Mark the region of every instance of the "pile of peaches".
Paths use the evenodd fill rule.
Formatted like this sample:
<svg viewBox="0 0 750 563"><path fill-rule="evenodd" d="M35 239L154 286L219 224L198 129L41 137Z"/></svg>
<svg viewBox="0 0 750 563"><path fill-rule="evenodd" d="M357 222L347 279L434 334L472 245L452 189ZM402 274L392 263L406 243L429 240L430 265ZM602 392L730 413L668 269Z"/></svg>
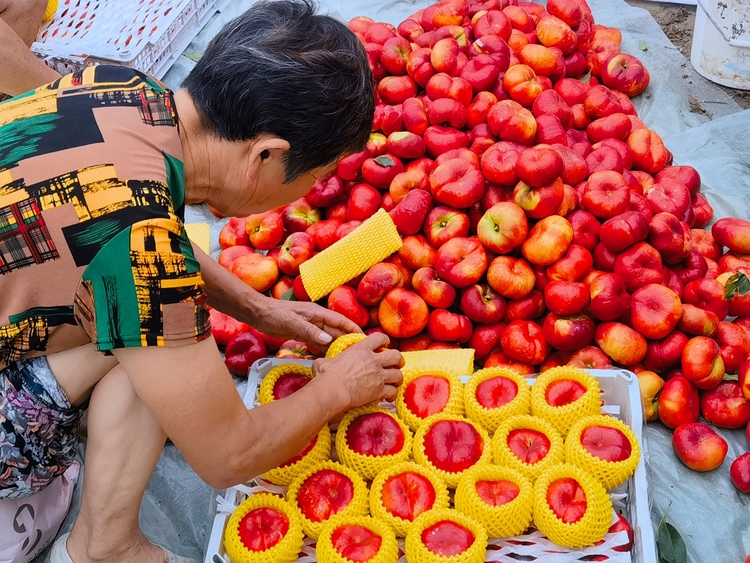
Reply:
<svg viewBox="0 0 750 563"><path fill-rule="evenodd" d="M219 262L256 289L281 299L308 300L298 266L348 233L382 207L389 212L404 240L401 250L330 293L321 303L351 319L367 332L383 331L401 351L459 347L473 347L479 364L533 374L563 365L599 369L621 366L639 373L649 421L661 418L669 428L697 421L702 406L704 418L717 426L741 427L750 420L750 385L723 379L740 371L750 352L750 295L728 292L737 273L750 271L750 222L737 218L719 219L706 231L714 212L702 193L699 173L689 165L676 164L659 135L640 120L631 99L647 89L650 74L636 57L621 52L621 32L595 23L586 0L549 0L546 5L517 0L443 0L412 15L396 27L360 16L348 23L366 49L377 84L377 104L367 149L342 159L335 173L317 183L303 199L262 214L231 219L221 232ZM238 374L245 374L249 362L282 346L253 332L241 336ZM213 313L216 340L226 342L247 328ZM704 463L687 462L688 466L704 470L719 465L724 456L705 454L697 454ZM281 355L307 355L302 344L286 344ZM750 456L744 460L744 489L750 490ZM692 426L692 443L712 429Z"/></svg>
<svg viewBox="0 0 750 563"><path fill-rule="evenodd" d="M403 538L407 562L484 562L489 538L511 538L522 534L532 525L554 543L572 549L601 544L608 532L623 532L614 551L629 551L634 538L628 521L614 511L607 491L621 487L633 473L640 459L640 447L631 429L618 419L602 414L598 380L580 369L563 366L545 372L530 386L522 375L506 368L486 368L473 374L464 385L457 375L439 368L408 371L394 405L370 405L349 411L338 424L334 439L327 425L299 455L263 476L268 482L288 487L284 500L269 494L254 495L238 507L225 529L225 546L234 563L296 560L305 536L315 540L316 558L320 562L396 562L400 556L397 538ZM313 376L309 369L298 364L281 364L266 374L260 389L260 403L282 399L305 385Z"/></svg>

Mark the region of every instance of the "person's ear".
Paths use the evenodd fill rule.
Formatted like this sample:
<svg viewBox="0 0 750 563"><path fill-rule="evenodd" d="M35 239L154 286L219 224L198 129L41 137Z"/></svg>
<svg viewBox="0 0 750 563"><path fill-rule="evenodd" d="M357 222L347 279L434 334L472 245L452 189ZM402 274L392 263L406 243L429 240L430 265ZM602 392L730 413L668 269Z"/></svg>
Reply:
<svg viewBox="0 0 750 563"><path fill-rule="evenodd" d="M249 159L255 169L259 170L264 167L271 166L281 166L283 169L283 156L290 148L289 142L276 136L264 134L253 140L250 149Z"/></svg>

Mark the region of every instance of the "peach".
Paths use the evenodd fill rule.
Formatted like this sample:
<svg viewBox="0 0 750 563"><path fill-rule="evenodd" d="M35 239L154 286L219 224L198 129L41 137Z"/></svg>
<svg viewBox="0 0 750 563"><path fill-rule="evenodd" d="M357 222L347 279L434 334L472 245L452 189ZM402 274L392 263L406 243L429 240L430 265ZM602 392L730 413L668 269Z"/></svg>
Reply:
<svg viewBox="0 0 750 563"><path fill-rule="evenodd" d="M500 367L512 370L521 375L532 375L537 371L534 365L516 361L502 352L494 352L487 357L484 363L484 368L495 367Z"/></svg>
<svg viewBox="0 0 750 563"><path fill-rule="evenodd" d="M668 152L661 138L656 132L647 129L645 130L638 130L631 132L626 141L633 154L634 168L652 174L656 174L663 169L667 162L668 156Z"/></svg>
<svg viewBox="0 0 750 563"><path fill-rule="evenodd" d="M521 64L510 67L505 73L503 79L503 89L510 95L511 99L525 107L530 108L544 89L541 83L540 83L534 70L529 66ZM527 48L532 46L530 44Z"/></svg>
<svg viewBox="0 0 750 563"><path fill-rule="evenodd" d="M715 313L700 308L690 304L685 303L683 306L683 314L678 326L679 330L691 335L707 336L709 337L715 335L718 330L720 320Z"/></svg>
<svg viewBox="0 0 750 563"><path fill-rule="evenodd" d="M587 315L561 316L551 313L545 316L543 327L543 333L546 340L550 345L559 350L568 351L579 350L588 345L593 340L595 328L593 321Z"/></svg>
<svg viewBox="0 0 750 563"><path fill-rule="evenodd" d="M486 252L477 238L454 238L442 245L435 255L435 270L441 278L457 288L465 288L478 282L487 269L488 262Z"/></svg>
<svg viewBox="0 0 750 563"><path fill-rule="evenodd" d="M649 242L660 253L667 264L676 264L686 259L693 247L691 230L687 225L679 220L674 214L666 212L657 212L650 221L649 228Z"/></svg>
<svg viewBox="0 0 750 563"><path fill-rule="evenodd" d="M596 346L587 346L571 354L567 365L583 369L608 369L612 368L612 364L611 360L601 349Z"/></svg>
<svg viewBox="0 0 750 563"><path fill-rule="evenodd" d="M488 36L496 36L501 38L506 41L509 39L513 28L510 20L506 14L499 10L489 10L478 18L475 18L474 29L474 38L479 39Z"/></svg>
<svg viewBox="0 0 750 563"><path fill-rule="evenodd" d="M614 217L604 222L600 230L600 238L601 244L611 252L616 253L624 250L633 244L647 238L649 231L649 224L647 219L640 213L633 211L627 211L624 213Z"/></svg>
<svg viewBox="0 0 750 563"><path fill-rule="evenodd" d="M569 55L576 49L577 43L577 35L567 23L553 15L548 15L540 18L536 27L537 36L540 43L546 47L555 47L561 50L564 55Z"/></svg>
<svg viewBox="0 0 750 563"><path fill-rule="evenodd" d="M720 322L716 336L716 340L720 347L722 357L725 367L726 373L736 373L747 359L750 354L750 339L744 329L734 324L726 322Z"/></svg>
<svg viewBox="0 0 750 563"><path fill-rule="evenodd" d="M220 252L217 261L221 266L231 271L232 266L238 257L256 253L251 246L230 246Z"/></svg>
<svg viewBox="0 0 750 563"><path fill-rule="evenodd" d="M711 389L717 386L724 377L725 369L719 345L712 339L704 336L697 336L688 341L682 353L682 370L685 376L689 380L699 389Z"/></svg>
<svg viewBox="0 0 750 563"><path fill-rule="evenodd" d="M647 342L639 333L626 325L616 322L606 322L598 326L595 333L595 339L598 346L611 358L616 362L625 366L632 366L642 361L646 354L647 350Z"/></svg>
<svg viewBox="0 0 750 563"><path fill-rule="evenodd" d="M674 331L660 340L653 340L648 343L647 353L643 362L647 370L651 370L660 373L664 373L680 364L683 350L688 341L688 337L683 333L679 331Z"/></svg>
<svg viewBox="0 0 750 563"><path fill-rule="evenodd" d="M491 287L501 295L509 299L521 299L529 295L533 290L535 283L534 271L526 260L509 256L498 256L491 263L487 272L487 280Z"/></svg>
<svg viewBox="0 0 750 563"><path fill-rule="evenodd" d="M487 181L496 184L507 186L515 186L519 180L516 168L517 161L523 149L523 147L514 143L501 142L493 145L481 156L481 169Z"/></svg>
<svg viewBox="0 0 750 563"><path fill-rule="evenodd" d="M428 154L434 158L448 151L460 148L467 148L470 143L468 133L451 127L439 126L430 126L425 132L423 138L426 145Z"/></svg>
<svg viewBox="0 0 750 563"><path fill-rule="evenodd" d="M426 267L417 270L414 274L412 278L413 287L430 307L446 309L450 307L454 302L456 298L456 291L452 286L438 277L434 269Z"/></svg>
<svg viewBox="0 0 750 563"><path fill-rule="evenodd" d="M508 301L503 321L508 323L517 320L531 320L540 317L545 311L544 297L542 292L535 288L529 295L522 299L512 300Z"/></svg>
<svg viewBox="0 0 750 563"><path fill-rule="evenodd" d="M359 302L366 306L373 306L377 304L387 292L396 287L401 287L403 284L402 274L398 267L390 263L377 263L367 271L357 287L357 298Z"/></svg>
<svg viewBox="0 0 750 563"><path fill-rule="evenodd" d="M715 388L705 393L701 399L701 410L706 421L720 428L735 429L745 427L750 419L750 404L744 396L739 383L734 381L726 381L721 383Z"/></svg>
<svg viewBox="0 0 750 563"><path fill-rule="evenodd" d="M547 5L547 11L554 16L560 19L572 28L576 28L581 24L582 14L580 7L572 0L548 0Z"/></svg>
<svg viewBox="0 0 750 563"><path fill-rule="evenodd" d="M585 247L575 244L571 244L564 256L547 268L546 273L546 277L551 281L555 280L576 282L582 280L593 269L593 258L591 254Z"/></svg>
<svg viewBox="0 0 750 563"><path fill-rule="evenodd" d="M540 220L531 230L527 239L521 246L522 252L525 258L534 265L549 265L562 258L572 242L573 236L573 230L569 222L565 218L553 215Z"/></svg>
<svg viewBox="0 0 750 563"><path fill-rule="evenodd" d="M246 224L247 224L248 217L239 218L235 217L231 217L228 222L222 228L219 234L219 244L222 249L226 249L235 246L240 245L247 246L251 244ZM280 239L283 234L283 224L278 238Z"/></svg>
<svg viewBox="0 0 750 563"><path fill-rule="evenodd" d="M429 243L423 235L413 235L404 237L401 249L398 250L398 255L406 266L414 270L425 267L432 267L436 259L436 251Z"/></svg>
<svg viewBox="0 0 750 563"><path fill-rule="evenodd" d="M518 320L510 323L506 328L501 337L501 343L504 354L513 359L526 364L539 365L544 361L549 353L549 348L543 334L542 327L531 321L524 321Z"/></svg>
<svg viewBox="0 0 750 563"><path fill-rule="evenodd" d="M601 77L603 71L605 70L607 61L614 57L620 53L620 45L616 42L606 38L598 38L592 41L586 57L587 66L589 70L594 77Z"/></svg>
<svg viewBox="0 0 750 563"><path fill-rule="evenodd" d="M531 144L535 137L537 130L537 126L536 121L532 113L513 100L502 100L493 106L488 113L488 120L492 133L504 141L511 141L526 145Z"/></svg>
<svg viewBox="0 0 750 563"><path fill-rule="evenodd" d="M745 254L750 253L750 221L738 218L722 218L715 222L712 228L711 232L714 239L719 245L727 246L729 250L741 254Z"/></svg>
<svg viewBox="0 0 750 563"><path fill-rule="evenodd" d="M674 429L681 425L697 421L700 414L700 398L697 390L687 378L682 375L675 375L666 381L659 397L658 406L660 419L669 429Z"/></svg>
<svg viewBox="0 0 750 563"><path fill-rule="evenodd" d="M622 107L616 95L610 91L607 87L599 85L591 88L587 91L583 104L587 115L590 119L595 120L606 117L613 114L622 112Z"/></svg>
<svg viewBox="0 0 750 563"><path fill-rule="evenodd" d="M573 244L579 245L592 252L599 242L600 224L592 214L582 209L578 209L566 217L573 228L574 232Z"/></svg>
<svg viewBox="0 0 750 563"><path fill-rule="evenodd" d="M650 284L640 288L633 293L630 302L630 322L632 327L647 339L658 340L664 338L674 330L682 316L682 306L679 296L672 290L662 285Z"/></svg>
<svg viewBox="0 0 750 563"><path fill-rule="evenodd" d="M710 427L704 423L691 422L679 426L675 429L672 439L673 448L678 458L685 465L694 471L705 472L716 469L724 462L728 449L727 442Z"/></svg>
<svg viewBox="0 0 750 563"><path fill-rule="evenodd" d="M476 126L487 123L487 118L490 108L499 101L496 96L490 92L480 91L479 92L471 103L466 109L468 127L474 129Z"/></svg>
<svg viewBox="0 0 750 563"><path fill-rule="evenodd" d="M587 127L586 131L588 138L591 143L597 143L609 139L625 140L630 133L632 128L631 122L624 113L614 113L612 114L595 120Z"/></svg>
<svg viewBox="0 0 750 563"><path fill-rule="evenodd" d="M416 48L407 56L407 73L420 87L425 87L430 79L437 73L431 62L431 56L432 50L429 48Z"/></svg>
<svg viewBox="0 0 750 563"><path fill-rule="evenodd" d="M483 360L491 354L499 345L501 335L507 325L501 322L491 325L481 325L476 327L467 345L470 348L475 349L475 356L479 361Z"/></svg>
<svg viewBox="0 0 750 563"><path fill-rule="evenodd" d="M518 183L514 190L513 197L515 203L522 208L528 217L534 219L541 219L556 214L559 210L564 201L565 193L565 186L560 178L556 178L551 183L535 188L522 181Z"/></svg>
<svg viewBox="0 0 750 563"><path fill-rule="evenodd" d="M691 229L692 247L707 259L718 261L722 254L722 250L720 245L716 243L711 233L698 228Z"/></svg>
<svg viewBox="0 0 750 563"><path fill-rule="evenodd" d="M430 312L427 328L428 335L433 341L465 343L470 339L472 332L472 325L468 317L458 314L450 312L444 309L437 309Z"/></svg>
<svg viewBox="0 0 750 563"><path fill-rule="evenodd" d="M692 226L695 228L703 228L707 226L713 217L714 211L710 204L703 194L698 193L695 196L691 207L695 218Z"/></svg>
<svg viewBox="0 0 750 563"><path fill-rule="evenodd" d="M384 331L390 336L401 339L412 337L420 333L427 325L429 318L429 312L426 304L420 296L403 288L396 288L389 291L380 303L378 310L378 318Z"/></svg>
<svg viewBox="0 0 750 563"><path fill-rule="evenodd" d="M661 377L652 371L642 370L637 375L642 402L644 403L646 421L651 422L659 420L658 403L657 396L661 391L665 383Z"/></svg>
<svg viewBox="0 0 750 563"><path fill-rule="evenodd" d="M670 178L664 178L656 182L654 186L649 190L645 194L651 208L655 214L662 212L670 213L676 217L686 221L686 214L691 208L691 200L690 195L686 187L681 183Z"/></svg>
<svg viewBox="0 0 750 563"><path fill-rule="evenodd" d="M631 55L621 53L606 61L602 66L600 71L602 80L605 85L610 88L621 92L630 97L634 97L640 94L646 89L650 82L650 76L648 71L641 62L635 57Z"/></svg>
<svg viewBox="0 0 750 563"><path fill-rule="evenodd" d="M658 251L645 242L639 242L628 248L617 256L614 263L614 272L622 278L628 291L632 291L649 284L659 284L663 282L663 265Z"/></svg>
<svg viewBox="0 0 750 563"><path fill-rule="evenodd" d="M603 219L609 219L628 211L630 198L630 190L622 175L616 172L610 171L606 172L596 172L591 175L584 190L581 199L582 207L597 217Z"/></svg>
<svg viewBox="0 0 750 563"><path fill-rule="evenodd" d="M526 239L528 232L528 223L523 209L513 202L499 202L487 210L477 226L477 234L480 241L488 251L498 254L505 254L517 247Z"/></svg>

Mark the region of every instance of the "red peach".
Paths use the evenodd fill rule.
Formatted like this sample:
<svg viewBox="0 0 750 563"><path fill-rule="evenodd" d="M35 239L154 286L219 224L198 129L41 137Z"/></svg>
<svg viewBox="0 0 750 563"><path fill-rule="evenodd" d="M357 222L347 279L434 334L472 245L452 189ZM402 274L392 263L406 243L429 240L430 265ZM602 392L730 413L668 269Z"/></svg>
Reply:
<svg viewBox="0 0 750 563"><path fill-rule="evenodd" d="M583 369L608 369L612 368L612 364L610 358L600 349L596 346L587 346L571 354L567 365Z"/></svg>
<svg viewBox="0 0 750 563"><path fill-rule="evenodd" d="M687 378L681 375L676 375L666 381L659 397L658 407L660 420L670 429L674 429L683 424L690 423L697 421L700 414L700 398L697 390Z"/></svg>
<svg viewBox="0 0 750 563"><path fill-rule="evenodd" d="M664 338L674 330L682 315L682 306L679 296L673 291L665 286L654 284L650 284L640 288L633 293L630 303L630 322L632 327L646 338L657 340Z"/></svg>
<svg viewBox="0 0 750 563"><path fill-rule="evenodd" d="M441 278L457 288L463 288L477 283L487 269L488 262L486 252L477 238L454 238L442 245L435 255L435 270Z"/></svg>
<svg viewBox="0 0 750 563"><path fill-rule="evenodd" d="M706 424L698 423L687 423L676 428L672 438L673 448L679 460L689 468L695 471L706 472L717 468L722 464L727 454L728 446L725 440Z"/></svg>
<svg viewBox="0 0 750 563"><path fill-rule="evenodd" d="M662 170L666 164L668 156L667 151L661 138L657 133L651 130L635 130L627 137L626 142L630 148L633 154L634 167L638 170L642 170L651 174L655 174Z"/></svg>
<svg viewBox="0 0 750 563"><path fill-rule="evenodd" d="M615 322L607 322L598 326L595 333L595 339L598 346L611 358L616 362L625 366L632 366L642 361L646 354L647 350L647 342L640 334L631 328L621 323Z"/></svg>
<svg viewBox="0 0 750 563"><path fill-rule="evenodd" d="M550 311L555 314L567 316L577 314L589 305L590 301L589 289L584 284L579 282L559 281L551 281L544 289L545 304Z"/></svg>
<svg viewBox="0 0 750 563"><path fill-rule="evenodd" d="M509 299L521 299L529 295L534 288L535 280L534 273L529 263L522 259L508 256L499 256L492 261L487 272L487 279L491 287L501 295Z"/></svg>
<svg viewBox="0 0 750 563"><path fill-rule="evenodd" d="M594 336L595 326L593 321L585 315L581 315L565 317L551 313L545 316L543 327L543 333L546 340L550 345L559 350L568 351L579 350L590 344Z"/></svg>
<svg viewBox="0 0 750 563"><path fill-rule="evenodd" d="M659 284L663 282L663 265L658 251L645 242L639 242L628 248L616 257L614 265L614 272L622 278L628 291L632 291L649 284Z"/></svg>
<svg viewBox="0 0 750 563"><path fill-rule="evenodd" d="M454 303L456 297L456 291L452 286L438 277L434 269L425 267L417 270L414 274L412 279L413 287L425 301L431 307L447 309Z"/></svg>
<svg viewBox="0 0 750 563"><path fill-rule="evenodd" d="M406 266L414 270L425 267L432 267L436 259L436 252L423 235L413 235L404 237L402 246L397 253Z"/></svg>
<svg viewBox="0 0 750 563"><path fill-rule="evenodd" d="M536 265L549 265L558 260L565 254L573 239L573 230L569 222L563 217L554 215L540 220L531 230L527 239L521 246L523 255L532 263Z"/></svg>
<svg viewBox="0 0 750 563"><path fill-rule="evenodd" d="M715 388L703 394L701 401L701 410L706 421L720 428L734 429L745 427L750 419L750 404L744 396L738 382L732 381L726 381L721 383Z"/></svg>
<svg viewBox="0 0 750 563"><path fill-rule="evenodd" d="M609 219L603 223L600 232L600 238L601 244L611 252L615 253L620 252L635 243L646 239L649 232L649 224L646 218L640 213L633 211L627 211L622 214Z"/></svg>
<svg viewBox="0 0 750 563"><path fill-rule="evenodd" d="M689 340L683 351L682 358L682 370L685 376L699 389L712 389L720 383L725 373L724 364L719 346L713 339L702 336L698 336Z"/></svg>
<svg viewBox="0 0 750 563"><path fill-rule="evenodd" d="M680 362L684 348L688 341L688 337L680 331L674 331L662 339L649 342L646 356L644 359L644 364L647 369L659 373L663 373L677 366Z"/></svg>
<svg viewBox="0 0 750 563"><path fill-rule="evenodd" d="M417 335L427 326L429 315L427 305L419 295L402 288L395 288L388 292L380 303L379 307L378 316L382 327L388 335L397 338L407 338Z"/></svg>
<svg viewBox="0 0 750 563"><path fill-rule="evenodd" d="M534 365L541 364L549 353L549 348L543 334L541 327L532 321L522 321L514 321L507 326L501 338L501 343L503 351L509 357L518 361Z"/></svg>

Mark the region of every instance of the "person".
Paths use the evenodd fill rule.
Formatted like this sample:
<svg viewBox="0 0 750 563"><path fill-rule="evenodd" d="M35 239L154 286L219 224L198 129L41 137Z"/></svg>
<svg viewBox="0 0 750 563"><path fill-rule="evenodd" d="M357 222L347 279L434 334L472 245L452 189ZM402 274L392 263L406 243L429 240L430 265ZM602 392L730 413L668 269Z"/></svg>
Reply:
<svg viewBox="0 0 750 563"><path fill-rule="evenodd" d="M51 4L50 0L0 0L0 58L3 63L3 69L0 73L0 101L6 98L19 95L35 88L40 85L56 80L60 75L55 71L36 59L29 49L36 38L45 17L45 12Z"/></svg>
<svg viewBox="0 0 750 563"><path fill-rule="evenodd" d="M167 436L179 449L190 466L210 485L219 489L246 481L296 455L328 421L349 409L383 398L393 400L402 377L399 351L377 351L388 343L386 335L373 334L333 359L314 361L312 382L288 398L247 411L242 402L211 335L206 306L214 307L274 337L296 338L322 347L341 334L360 331L349 319L311 303L274 300L257 293L188 242L183 223L184 205L204 202L226 215L246 216L299 199L344 156L364 149L371 127L375 101L374 83L365 50L353 33L335 19L317 14L312 0L264 0L221 29L178 92L174 94L146 74L116 66L88 67L0 105L0 335L0 500L35 494L65 470L73 455L81 412L88 407L88 435L80 512L71 533L58 539L51 552L51 562L152 563L183 560L148 541L137 523L141 500Z"/></svg>

